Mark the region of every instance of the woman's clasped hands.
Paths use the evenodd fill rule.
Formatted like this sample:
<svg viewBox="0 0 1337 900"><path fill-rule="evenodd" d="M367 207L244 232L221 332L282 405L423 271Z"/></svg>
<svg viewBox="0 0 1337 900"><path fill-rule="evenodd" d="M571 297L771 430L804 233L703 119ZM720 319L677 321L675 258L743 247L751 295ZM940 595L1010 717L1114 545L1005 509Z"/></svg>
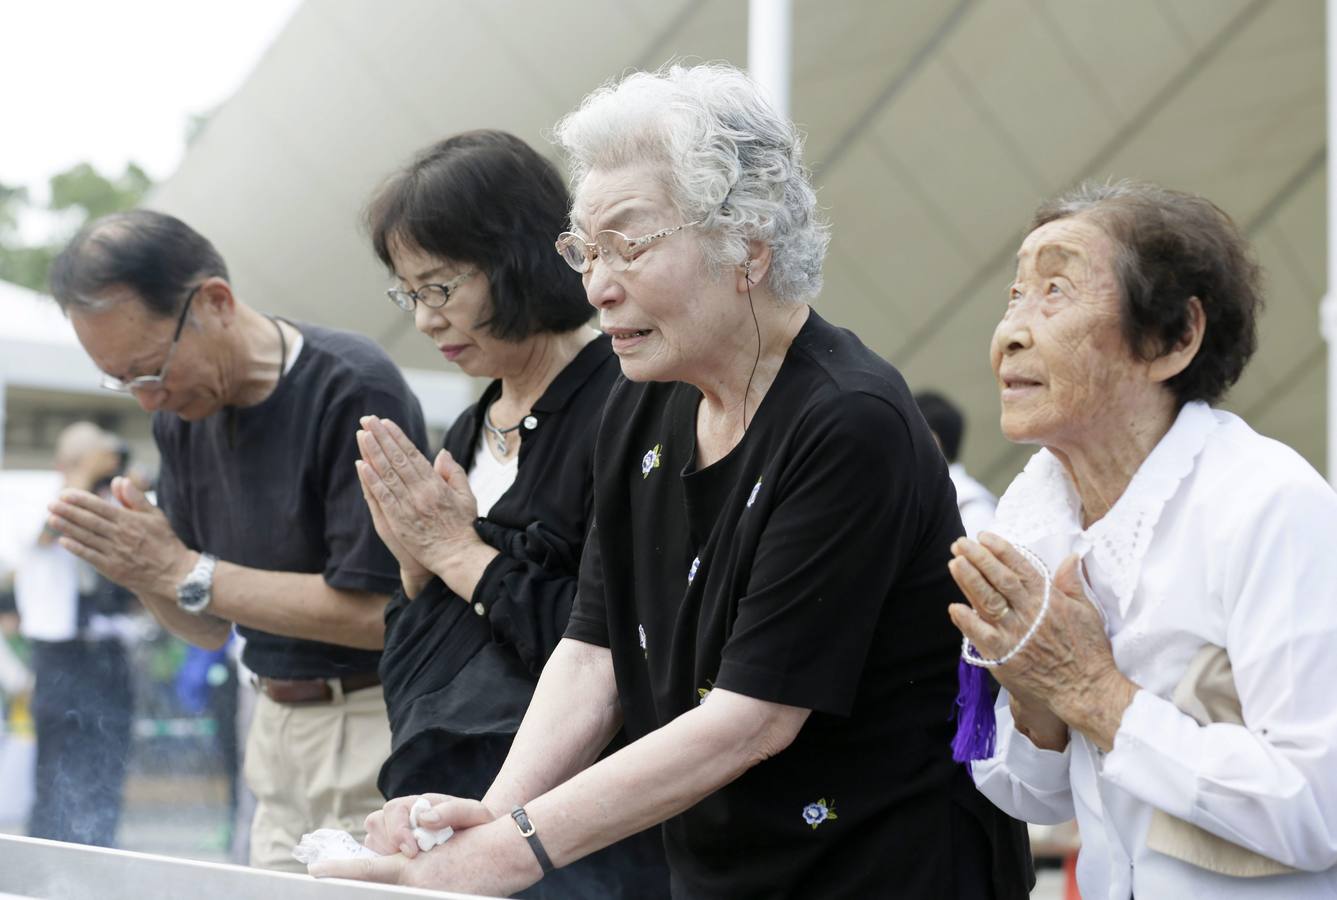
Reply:
<svg viewBox="0 0 1337 900"><path fill-rule="evenodd" d="M419 796L395 798L367 817L365 846L381 855L377 857L319 861L309 865L309 874L319 878L345 878L399 885L443 887L497 893L505 886L494 882L498 875L490 871L486 838L476 828L493 822L499 817L480 801L430 793L420 796L431 804L430 808L417 814L420 826L433 829L451 827L455 833L451 839L429 851L422 851L418 845L411 820L411 811Z"/></svg>
<svg viewBox="0 0 1337 900"><path fill-rule="evenodd" d="M356 441L362 458L355 463L364 496L369 507L376 532L399 562L406 595L414 597L433 574L441 575L452 556L457 555L462 548L480 543L473 526L478 506L464 470L443 448L431 463L393 421L372 416L362 417Z"/></svg>
<svg viewBox="0 0 1337 900"><path fill-rule="evenodd" d="M1009 693L1017 727L1041 748L1058 750L1066 745L1069 727L1078 729L1108 752L1120 719L1137 688L1118 671L1100 610L1087 597L1078 571L1079 560L1075 553L1064 560L1053 577L1048 605L1039 624L1020 652L1003 664L989 670ZM962 538L953 543L949 570L970 604L953 604L948 611L955 625L985 659L1001 659L1024 639L1044 607L1046 580L1011 543L992 533L982 532L977 540Z"/></svg>

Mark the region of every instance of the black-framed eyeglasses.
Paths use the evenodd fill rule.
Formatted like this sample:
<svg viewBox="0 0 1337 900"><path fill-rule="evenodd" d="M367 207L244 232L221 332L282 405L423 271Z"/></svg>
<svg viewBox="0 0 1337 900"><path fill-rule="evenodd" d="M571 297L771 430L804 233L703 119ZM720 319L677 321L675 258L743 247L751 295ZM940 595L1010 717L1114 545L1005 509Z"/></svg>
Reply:
<svg viewBox="0 0 1337 900"><path fill-rule="evenodd" d="M163 363L157 374L140 376L125 380L103 373L101 380L101 388L121 393L130 393L142 391L163 391L168 368L175 354L193 298L202 286L203 282L194 287L188 295L176 325L172 340Z"/></svg>
<svg viewBox="0 0 1337 900"><path fill-rule="evenodd" d="M583 274L589 271L596 257L602 258L617 271L626 271L637 258L654 242L689 227L701 224L698 220L661 230L636 238L631 238L620 232L612 230L604 230L595 234L592 241L587 241L579 234L572 232L564 232L556 239L555 248L572 269Z"/></svg>
<svg viewBox="0 0 1337 900"><path fill-rule="evenodd" d="M387 296L399 309L409 312L414 311L416 304L421 303L430 309L439 309L447 303L450 297L464 282L477 273L477 270L470 270L459 275L444 283L425 284L415 291L392 288L387 290Z"/></svg>

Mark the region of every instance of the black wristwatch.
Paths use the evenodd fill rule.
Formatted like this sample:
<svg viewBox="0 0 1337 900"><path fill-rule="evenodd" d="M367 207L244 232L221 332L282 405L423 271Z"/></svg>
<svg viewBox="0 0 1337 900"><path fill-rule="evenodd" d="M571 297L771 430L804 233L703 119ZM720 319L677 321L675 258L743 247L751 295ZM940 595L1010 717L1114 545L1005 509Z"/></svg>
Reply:
<svg viewBox="0 0 1337 900"><path fill-rule="evenodd" d="M554 867L546 851L538 837L535 829L523 807L517 806L511 811L511 816L515 822L521 834L526 840L539 863L544 876L552 871Z"/></svg>

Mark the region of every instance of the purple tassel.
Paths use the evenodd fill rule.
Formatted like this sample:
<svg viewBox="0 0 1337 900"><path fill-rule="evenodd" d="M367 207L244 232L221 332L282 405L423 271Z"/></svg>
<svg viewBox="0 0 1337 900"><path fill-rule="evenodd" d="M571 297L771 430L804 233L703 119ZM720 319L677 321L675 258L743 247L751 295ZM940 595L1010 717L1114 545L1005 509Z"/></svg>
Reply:
<svg viewBox="0 0 1337 900"><path fill-rule="evenodd" d="M958 662L959 691L955 703L956 709L957 729L952 743L953 757L958 763L991 758L995 751L996 726L992 697L987 685L988 676L984 669L967 663L963 659Z"/></svg>

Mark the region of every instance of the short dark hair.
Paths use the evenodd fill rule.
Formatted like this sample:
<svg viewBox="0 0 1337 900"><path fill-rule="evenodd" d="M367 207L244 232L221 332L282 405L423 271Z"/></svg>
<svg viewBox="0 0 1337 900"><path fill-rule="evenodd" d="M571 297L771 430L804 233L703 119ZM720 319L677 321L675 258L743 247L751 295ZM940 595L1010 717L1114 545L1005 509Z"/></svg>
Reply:
<svg viewBox="0 0 1337 900"><path fill-rule="evenodd" d="M958 458L965 427L964 417L959 408L945 397L933 391L925 391L914 394L914 399L930 428L938 438L948 462L955 462Z"/></svg>
<svg viewBox="0 0 1337 900"><path fill-rule="evenodd" d="M1203 197L1146 183L1121 181L1110 183L1085 183L1040 205L1033 218L1031 230L1058 219L1081 216L1094 222L1116 245L1114 268L1123 295L1122 321L1126 343L1138 357L1148 362L1169 351L1187 330L1191 298L1198 297L1207 321L1202 344L1193 361L1166 384L1180 405L1196 400L1217 402L1239 378L1257 346L1257 319L1262 307L1261 272L1248 242L1228 214Z"/></svg>
<svg viewBox="0 0 1337 900"><path fill-rule="evenodd" d="M160 212L141 209L106 215L86 225L55 258L50 271L51 292L62 309L97 310L99 295L119 285L133 290L152 314L165 318L177 315L191 290L207 277L228 278L227 266L213 244L181 220Z"/></svg>
<svg viewBox="0 0 1337 900"><path fill-rule="evenodd" d="M491 286L491 309L486 321L477 323L501 339L518 341L540 332L568 332L586 323L592 314L579 274L570 268L554 249L554 240L566 227L570 199L557 167L516 136L496 130L476 130L455 135L426 148L407 167L391 176L378 190L364 214L376 254L392 272L391 245L398 240L444 259L475 265L487 273Z"/></svg>

